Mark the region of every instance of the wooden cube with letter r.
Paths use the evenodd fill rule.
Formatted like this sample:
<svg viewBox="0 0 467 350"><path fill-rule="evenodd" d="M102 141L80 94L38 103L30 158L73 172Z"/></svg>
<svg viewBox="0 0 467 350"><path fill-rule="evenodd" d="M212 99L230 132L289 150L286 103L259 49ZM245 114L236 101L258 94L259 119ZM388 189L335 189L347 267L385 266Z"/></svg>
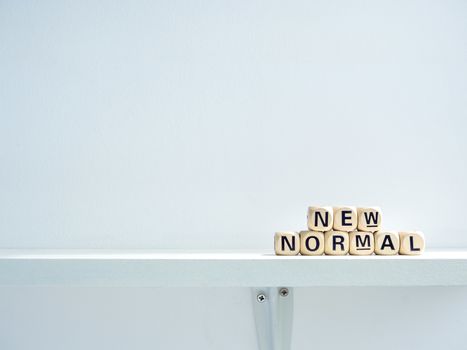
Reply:
<svg viewBox="0 0 467 350"><path fill-rule="evenodd" d="M274 241L275 251L276 255L285 255L289 256L294 255L298 255L300 248L300 238L298 232L285 231L280 232L276 232Z"/></svg>
<svg viewBox="0 0 467 350"><path fill-rule="evenodd" d="M346 255L349 250L349 236L348 232L331 230L326 232L324 237L325 247L325 254L330 255Z"/></svg>

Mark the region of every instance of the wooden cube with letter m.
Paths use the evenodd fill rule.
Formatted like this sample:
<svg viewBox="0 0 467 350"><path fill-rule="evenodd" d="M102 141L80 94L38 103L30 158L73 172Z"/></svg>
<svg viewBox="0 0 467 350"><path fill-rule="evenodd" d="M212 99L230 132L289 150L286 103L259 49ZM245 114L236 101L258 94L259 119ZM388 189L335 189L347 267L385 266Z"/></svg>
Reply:
<svg viewBox="0 0 467 350"><path fill-rule="evenodd" d="M349 233L349 253L352 255L369 255L373 254L374 250L374 236L372 232L353 231Z"/></svg>

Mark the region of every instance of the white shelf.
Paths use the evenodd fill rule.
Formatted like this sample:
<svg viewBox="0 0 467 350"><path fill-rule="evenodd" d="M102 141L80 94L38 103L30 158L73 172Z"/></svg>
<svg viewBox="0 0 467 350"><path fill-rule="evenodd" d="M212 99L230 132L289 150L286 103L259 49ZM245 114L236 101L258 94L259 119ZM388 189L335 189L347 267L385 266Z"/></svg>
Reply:
<svg viewBox="0 0 467 350"><path fill-rule="evenodd" d="M302 256L286 257L275 256L270 252L189 252L142 250L16 250L2 249L0 253L0 286L27 285L79 286L143 286L166 287L254 287L261 286L276 287L280 286L295 287L336 286L467 286L467 250L459 251L429 251L420 256L394 256L390 257L378 256L361 257L351 256L335 257L331 256L309 257Z"/></svg>

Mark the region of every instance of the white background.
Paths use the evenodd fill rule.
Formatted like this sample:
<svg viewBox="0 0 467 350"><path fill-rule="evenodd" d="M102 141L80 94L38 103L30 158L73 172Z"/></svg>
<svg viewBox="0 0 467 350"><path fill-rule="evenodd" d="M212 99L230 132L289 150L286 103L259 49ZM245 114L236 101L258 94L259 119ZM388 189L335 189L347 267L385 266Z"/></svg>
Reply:
<svg viewBox="0 0 467 350"><path fill-rule="evenodd" d="M194 1L114 2L0 1L0 248L90 248L271 249L274 230L305 229L306 207L311 204L380 205L383 210L383 225L389 229L422 229L425 233L428 247L467 247L467 233L464 226L467 168L467 3L463 1ZM1 289L0 314L0 348L7 349L117 348L187 348L254 348L248 291L194 290L194 295L180 303L180 291L19 289ZM379 327L384 347L410 348L414 333L427 349L465 344L466 306L465 289L364 289L298 290L294 345L297 349L314 343L306 335L319 336L317 348L341 348L359 332L367 332L360 349L375 347Z"/></svg>

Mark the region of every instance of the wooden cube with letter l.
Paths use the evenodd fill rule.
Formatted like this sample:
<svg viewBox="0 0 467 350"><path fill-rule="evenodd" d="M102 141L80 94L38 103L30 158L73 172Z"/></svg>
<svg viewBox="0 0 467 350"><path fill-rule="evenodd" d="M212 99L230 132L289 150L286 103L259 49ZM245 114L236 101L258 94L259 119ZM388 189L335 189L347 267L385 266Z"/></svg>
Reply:
<svg viewBox="0 0 467 350"><path fill-rule="evenodd" d="M276 232L274 241L275 251L276 255L288 255L286 256L298 255L300 251L300 237L297 232L287 231L280 232Z"/></svg>
<svg viewBox="0 0 467 350"><path fill-rule="evenodd" d="M425 243L424 234L419 231L402 231L404 232L399 232L400 244L399 254L404 255L418 255L422 254L425 248Z"/></svg>

